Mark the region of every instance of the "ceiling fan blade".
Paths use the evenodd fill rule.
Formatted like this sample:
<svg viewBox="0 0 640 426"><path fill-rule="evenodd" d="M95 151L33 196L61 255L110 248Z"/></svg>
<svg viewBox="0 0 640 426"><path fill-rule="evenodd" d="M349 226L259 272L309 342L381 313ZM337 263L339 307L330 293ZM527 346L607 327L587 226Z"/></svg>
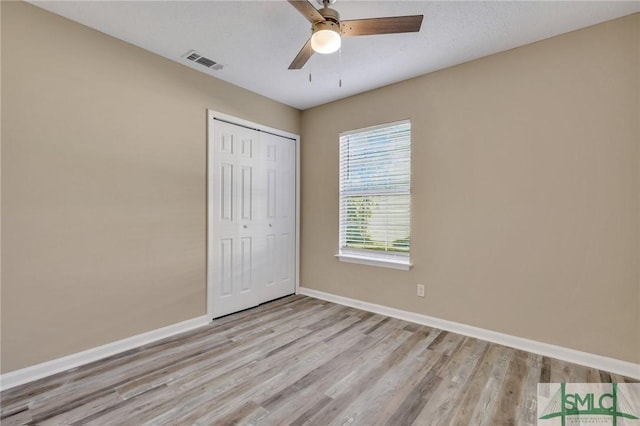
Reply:
<svg viewBox="0 0 640 426"><path fill-rule="evenodd" d="M290 65L288 70L297 69L301 69L306 63L310 58L314 52L311 46L311 40L310 37Z"/></svg>
<svg viewBox="0 0 640 426"><path fill-rule="evenodd" d="M423 18L423 15L414 15L410 16L390 17L353 20L344 20L341 24L341 32L343 37L398 33L417 32L420 30Z"/></svg>
<svg viewBox="0 0 640 426"><path fill-rule="evenodd" d="M300 12L309 22L313 23L318 22L326 20L318 11L313 5L306 0L288 0L288 2Z"/></svg>

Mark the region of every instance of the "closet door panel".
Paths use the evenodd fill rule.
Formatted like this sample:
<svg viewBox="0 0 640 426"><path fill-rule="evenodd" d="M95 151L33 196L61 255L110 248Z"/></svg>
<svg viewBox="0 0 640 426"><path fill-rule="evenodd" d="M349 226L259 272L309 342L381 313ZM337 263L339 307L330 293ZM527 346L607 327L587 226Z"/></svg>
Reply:
<svg viewBox="0 0 640 426"><path fill-rule="evenodd" d="M212 186L214 216L211 224L213 233L209 234L212 240L209 266L214 270L208 271L213 281L213 311L216 317L258 305L264 296L256 283L259 282L256 260L259 256L260 244L255 234L262 227L257 225L259 216L256 212L260 207L256 187L256 177L259 173L260 164L259 151L259 132L227 123L220 122L215 124L213 146L218 148L213 154L212 173L213 180L208 183Z"/></svg>

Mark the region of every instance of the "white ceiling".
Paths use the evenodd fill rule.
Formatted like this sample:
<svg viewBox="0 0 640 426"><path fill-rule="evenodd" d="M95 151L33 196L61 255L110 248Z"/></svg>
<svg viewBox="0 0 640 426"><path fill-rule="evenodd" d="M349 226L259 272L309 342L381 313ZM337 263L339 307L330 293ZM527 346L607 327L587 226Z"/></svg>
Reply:
<svg viewBox="0 0 640 426"><path fill-rule="evenodd" d="M238 1L31 1L33 4L190 67L299 109L304 109L495 53L640 11L640 1L381 1L339 0L332 6L346 19L423 14L424 20L420 33L369 36L344 39L341 54L321 55L316 53L302 70L287 70L288 66L310 35L310 23L284 0ZM191 49L224 65L224 70L214 71L181 58ZM337 84L342 74L342 88Z"/></svg>

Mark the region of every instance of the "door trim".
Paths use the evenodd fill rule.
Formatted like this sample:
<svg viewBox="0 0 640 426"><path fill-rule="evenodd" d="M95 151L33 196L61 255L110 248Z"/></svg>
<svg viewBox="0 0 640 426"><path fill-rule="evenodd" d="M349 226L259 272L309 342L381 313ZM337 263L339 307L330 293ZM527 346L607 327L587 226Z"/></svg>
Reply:
<svg viewBox="0 0 640 426"><path fill-rule="evenodd" d="M213 288L212 259L208 256L212 251L213 238L212 217L214 212L213 187L209 184L213 178L212 166L214 149L212 147L215 122L219 121L236 125L290 139L295 142L295 258L294 267L295 294L299 292L300 238L300 136L295 134L256 123L213 110L207 109L207 180L206 184L207 198L207 225L206 257L207 261L206 306L208 320L212 322L213 314L213 305L212 300Z"/></svg>

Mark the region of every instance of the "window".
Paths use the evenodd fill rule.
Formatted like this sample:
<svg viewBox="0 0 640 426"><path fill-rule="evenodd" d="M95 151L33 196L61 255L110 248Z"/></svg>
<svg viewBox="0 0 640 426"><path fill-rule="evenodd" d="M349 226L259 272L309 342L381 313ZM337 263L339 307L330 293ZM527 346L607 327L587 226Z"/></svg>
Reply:
<svg viewBox="0 0 640 426"><path fill-rule="evenodd" d="M410 167L411 147L410 134L411 126L409 120L347 132L340 134L340 215L339 260L391 267L409 270L410 234Z"/></svg>

